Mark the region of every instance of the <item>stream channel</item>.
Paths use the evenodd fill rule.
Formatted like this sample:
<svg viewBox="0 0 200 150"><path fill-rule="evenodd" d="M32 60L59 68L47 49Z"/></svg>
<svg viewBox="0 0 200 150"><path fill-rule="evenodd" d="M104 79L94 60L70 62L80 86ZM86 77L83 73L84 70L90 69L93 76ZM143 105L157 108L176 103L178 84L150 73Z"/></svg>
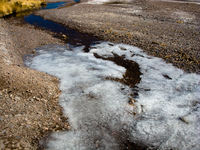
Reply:
<svg viewBox="0 0 200 150"><path fill-rule="evenodd" d="M59 101L64 110L64 115L68 116L71 127L69 131L53 133L46 140L41 140L41 144L47 149L60 150L111 150L170 149L191 149L196 150L200 148L199 138L200 124L200 100L199 96L200 88L200 76L196 74L189 74L165 62L164 60L148 55L138 48L130 45L122 44L116 44L109 42L102 41L90 35L80 33L76 30L72 30L64 26L31 14L24 17L24 21L33 25L58 33L58 35L67 35L66 46L56 45L45 45L36 49L36 55L29 55L25 61L25 63L28 67L45 72L60 78L60 88L62 92ZM48 4L46 8L55 8L56 3ZM64 3L57 3L60 7Z"/></svg>

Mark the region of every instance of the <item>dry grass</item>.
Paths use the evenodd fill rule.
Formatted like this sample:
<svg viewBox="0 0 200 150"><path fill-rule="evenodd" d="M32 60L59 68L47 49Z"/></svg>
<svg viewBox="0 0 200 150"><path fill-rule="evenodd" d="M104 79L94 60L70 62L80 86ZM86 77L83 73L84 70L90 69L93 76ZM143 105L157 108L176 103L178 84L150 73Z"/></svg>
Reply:
<svg viewBox="0 0 200 150"><path fill-rule="evenodd" d="M0 0L0 17L2 17L13 13L17 13L25 10L39 8L41 5L46 3L46 0Z"/></svg>

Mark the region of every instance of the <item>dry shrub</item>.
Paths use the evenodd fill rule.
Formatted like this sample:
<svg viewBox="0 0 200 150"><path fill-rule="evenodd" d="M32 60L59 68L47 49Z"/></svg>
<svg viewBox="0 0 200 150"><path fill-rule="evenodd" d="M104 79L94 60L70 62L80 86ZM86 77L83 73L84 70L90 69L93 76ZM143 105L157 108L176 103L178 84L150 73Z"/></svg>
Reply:
<svg viewBox="0 0 200 150"><path fill-rule="evenodd" d="M25 10L39 8L42 4L46 3L46 0L0 0L0 17L2 17L13 13L17 13Z"/></svg>

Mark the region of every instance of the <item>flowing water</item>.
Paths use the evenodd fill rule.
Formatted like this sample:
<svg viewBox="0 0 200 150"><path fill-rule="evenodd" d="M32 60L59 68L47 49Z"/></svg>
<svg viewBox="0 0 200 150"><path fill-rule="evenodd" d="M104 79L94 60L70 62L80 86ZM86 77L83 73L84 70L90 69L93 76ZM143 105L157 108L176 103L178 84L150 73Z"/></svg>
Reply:
<svg viewBox="0 0 200 150"><path fill-rule="evenodd" d="M92 150L96 149L101 150L148 149L190 149L196 150L200 149L200 99L199 95L200 91L200 76L196 74L192 74L186 73L180 69L176 68L159 58L153 57L148 55L138 48L133 46L122 44L115 44L108 42L96 42L99 40L89 35L82 34L58 24L45 20L37 16L32 15L25 17L25 21L30 23L58 33L68 35L69 39L66 46L56 45L45 45L36 49L36 56L29 55L24 63L31 68L41 71L43 71L60 78L60 88L62 91L59 101L64 110L64 115L68 116L71 127L69 131L54 133L44 142L47 149L58 150Z"/></svg>

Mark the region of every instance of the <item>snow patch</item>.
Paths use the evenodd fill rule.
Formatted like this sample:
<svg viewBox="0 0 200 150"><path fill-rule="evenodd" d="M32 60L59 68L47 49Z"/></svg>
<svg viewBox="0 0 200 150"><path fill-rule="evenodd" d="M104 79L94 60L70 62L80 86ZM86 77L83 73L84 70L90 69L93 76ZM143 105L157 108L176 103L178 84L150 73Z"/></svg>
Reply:
<svg viewBox="0 0 200 150"><path fill-rule="evenodd" d="M43 47L38 48L36 56L26 61L27 65L32 68L49 73L61 79L60 88L62 91L60 98L60 104L64 109L64 113L69 119L72 129L65 132L52 134L52 140L48 141L47 145L49 149L59 150L63 149L76 150L91 150L96 149L103 150L108 149L119 150L124 148L126 142L135 143L140 143L143 147L158 149L173 149L188 150L186 149L196 150L200 149L200 99L199 95L200 91L200 76L196 74L189 74L167 63L162 59L150 56L145 53L140 49L129 45L104 42L93 46L88 54L82 51L84 47L68 47L47 45ZM115 54L122 56L139 64L142 75L140 83L133 89L120 83L106 79L107 76L115 78L122 78L126 69L113 63L113 62L95 58L94 53L104 57L110 57ZM128 104L129 99L133 91L138 91L138 96L134 97L135 101L133 106Z"/></svg>
<svg viewBox="0 0 200 150"><path fill-rule="evenodd" d="M191 23L195 21L196 20L196 16L194 15L192 15L188 13L180 11L176 11L178 12L174 12L172 15L172 16L177 18L178 19L182 20L182 21Z"/></svg>

